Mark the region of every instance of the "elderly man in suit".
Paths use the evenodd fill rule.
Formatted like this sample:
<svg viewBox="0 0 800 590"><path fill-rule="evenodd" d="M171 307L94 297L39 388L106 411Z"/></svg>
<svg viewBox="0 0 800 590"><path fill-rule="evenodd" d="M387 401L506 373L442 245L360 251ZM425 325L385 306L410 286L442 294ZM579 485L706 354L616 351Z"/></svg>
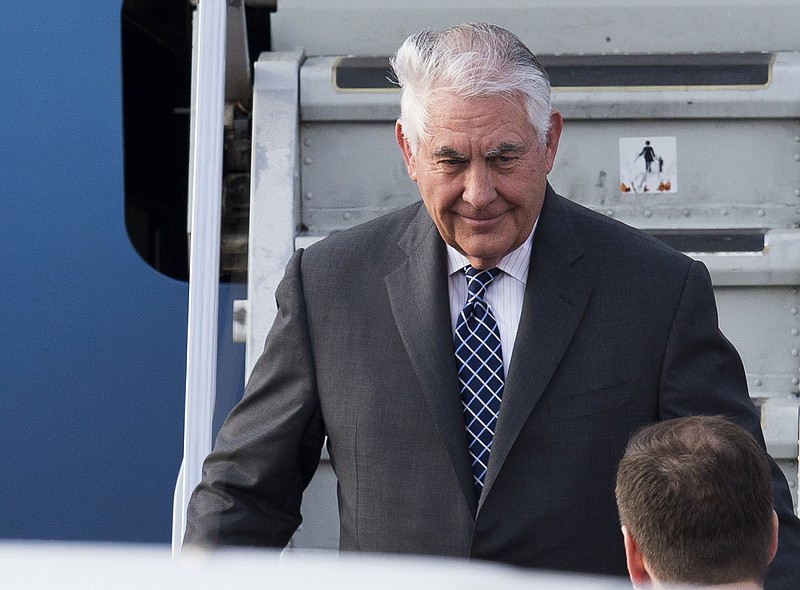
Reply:
<svg viewBox="0 0 800 590"><path fill-rule="evenodd" d="M626 568L614 497L615 470L632 430L660 419L700 413L728 414L763 442L757 413L749 398L740 357L719 330L710 279L704 266L637 231L558 196L548 184L562 129L562 116L551 107L548 75L514 34L492 25L470 24L409 37L392 60L403 93L396 135L410 177L418 184L422 202L330 237L292 256L277 292L278 314L242 399L223 426L188 509L186 543L284 547L301 521L300 496L315 471L325 439L337 479L342 550L420 554L492 560L526 567L625 575ZM800 551L800 536L786 482L774 464L777 512L784 518L786 553ZM793 572L778 552L774 588L790 588Z"/></svg>

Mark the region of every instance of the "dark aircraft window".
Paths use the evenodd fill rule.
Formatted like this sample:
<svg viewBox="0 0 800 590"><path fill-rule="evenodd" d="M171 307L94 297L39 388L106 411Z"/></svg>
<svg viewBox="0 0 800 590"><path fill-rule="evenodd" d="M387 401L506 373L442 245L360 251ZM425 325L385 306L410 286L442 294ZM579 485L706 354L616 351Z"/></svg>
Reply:
<svg viewBox="0 0 800 590"><path fill-rule="evenodd" d="M125 223L132 245L142 258L161 273L180 280L188 279L187 214L189 140L189 108L191 81L191 6L187 0L124 0L122 7L121 20L124 139Z"/></svg>

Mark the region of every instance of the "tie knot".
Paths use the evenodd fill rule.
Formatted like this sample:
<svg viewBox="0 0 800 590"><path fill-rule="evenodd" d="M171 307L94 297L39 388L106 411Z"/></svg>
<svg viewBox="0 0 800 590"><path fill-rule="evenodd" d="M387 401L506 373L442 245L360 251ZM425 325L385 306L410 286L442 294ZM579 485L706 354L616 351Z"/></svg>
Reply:
<svg viewBox="0 0 800 590"><path fill-rule="evenodd" d="M481 270L473 268L470 264L464 268L467 280L468 298L470 300L475 298L482 299L486 289L491 282L502 272L499 268L493 268Z"/></svg>

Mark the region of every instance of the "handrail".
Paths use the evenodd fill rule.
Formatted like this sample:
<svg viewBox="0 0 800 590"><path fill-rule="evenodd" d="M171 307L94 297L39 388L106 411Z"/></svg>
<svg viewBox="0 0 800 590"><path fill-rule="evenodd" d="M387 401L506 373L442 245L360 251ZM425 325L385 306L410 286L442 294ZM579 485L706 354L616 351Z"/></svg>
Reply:
<svg viewBox="0 0 800 590"><path fill-rule="evenodd" d="M201 0L195 14L192 78L190 177L190 222L189 285L184 448L184 455L174 495L172 547L174 557L179 553L186 524L186 509L191 493L201 479L202 462L211 449L214 405L216 390L217 340L223 142L226 39L226 0Z"/></svg>

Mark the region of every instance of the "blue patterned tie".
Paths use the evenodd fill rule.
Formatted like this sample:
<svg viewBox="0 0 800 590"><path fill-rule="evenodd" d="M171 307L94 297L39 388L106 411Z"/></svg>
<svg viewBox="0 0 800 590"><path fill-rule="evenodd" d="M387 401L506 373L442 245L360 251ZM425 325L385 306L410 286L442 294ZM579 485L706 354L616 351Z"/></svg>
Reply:
<svg viewBox="0 0 800 590"><path fill-rule="evenodd" d="M468 265L465 269L468 292L467 301L458 318L455 330L455 353L458 364L458 375L461 386L461 398L463 403L475 484L479 497L482 490L504 385L504 378L500 337L496 321L488 305L483 298L488 284L502 272L496 268L479 271Z"/></svg>

